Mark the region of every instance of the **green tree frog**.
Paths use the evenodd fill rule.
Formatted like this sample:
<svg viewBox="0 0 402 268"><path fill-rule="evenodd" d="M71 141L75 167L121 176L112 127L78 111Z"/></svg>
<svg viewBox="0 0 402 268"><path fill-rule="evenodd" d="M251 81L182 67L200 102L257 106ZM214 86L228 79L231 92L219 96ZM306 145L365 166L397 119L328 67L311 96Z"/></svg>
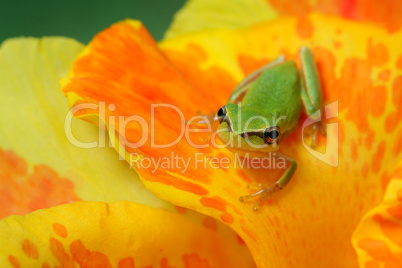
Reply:
<svg viewBox="0 0 402 268"><path fill-rule="evenodd" d="M273 61L247 76L234 90L229 99L227 104L220 108L215 117L219 122L218 135L222 142L228 144L228 148L236 153L243 154L247 153L252 156L266 156L269 152L277 152L281 141L292 132L298 125L303 102L305 114L310 117L323 107L319 79L312 52L308 47L302 47L299 52L301 67L300 73L293 59L285 62L285 57L281 55ZM253 210L257 210L261 201L271 196L285 187L292 177L297 167L295 160L279 153L275 153L273 157L284 157L290 164L282 176L272 185L265 188L261 187L260 191L250 195L240 197L241 202L249 198L259 197L258 202ZM312 146L315 144L318 126L314 123L313 127Z"/></svg>

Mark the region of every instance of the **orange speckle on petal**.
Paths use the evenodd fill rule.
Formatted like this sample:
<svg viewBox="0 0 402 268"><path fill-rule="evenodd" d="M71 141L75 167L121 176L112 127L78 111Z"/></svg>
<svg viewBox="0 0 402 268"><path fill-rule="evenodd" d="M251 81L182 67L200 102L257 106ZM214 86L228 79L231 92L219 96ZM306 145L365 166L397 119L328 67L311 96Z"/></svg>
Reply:
<svg viewBox="0 0 402 268"><path fill-rule="evenodd" d="M183 207L177 206L175 206L176 211L180 214L184 215L187 211L187 209Z"/></svg>
<svg viewBox="0 0 402 268"><path fill-rule="evenodd" d="M370 129L370 131L369 129L367 135L365 139L365 145L368 150L371 150L371 148L373 144L375 137L376 133Z"/></svg>
<svg viewBox="0 0 402 268"><path fill-rule="evenodd" d="M401 154L402 150L402 130L400 130L397 136L394 147L393 152L395 156L399 156Z"/></svg>
<svg viewBox="0 0 402 268"><path fill-rule="evenodd" d="M381 177L381 185L383 190L385 191L387 186L388 186L388 184L392 178L392 176L391 176L386 172L384 172Z"/></svg>
<svg viewBox="0 0 402 268"><path fill-rule="evenodd" d="M278 227L278 229L281 225L280 219L276 216L275 215L272 219L272 225ZM315 202L313 198L311 196L310 199L312 202L310 203L314 204L315 207Z"/></svg>
<svg viewBox="0 0 402 268"><path fill-rule="evenodd" d="M400 58L398 58L396 66L397 68L402 70L402 55L400 56L398 57Z"/></svg>
<svg viewBox="0 0 402 268"><path fill-rule="evenodd" d="M168 259L166 258L162 258L160 262L160 267L163 268L175 268L171 266L168 264Z"/></svg>
<svg viewBox="0 0 402 268"><path fill-rule="evenodd" d="M34 259L38 259L39 255L39 253L37 248L30 240L26 239L25 239L22 244L22 249L25 255L30 258Z"/></svg>
<svg viewBox="0 0 402 268"><path fill-rule="evenodd" d="M342 47L342 43L339 41L335 41L333 42L335 49L338 49Z"/></svg>
<svg viewBox="0 0 402 268"><path fill-rule="evenodd" d="M211 230L216 231L217 229L217 223L215 219L208 216L207 215L203 221L203 226Z"/></svg>
<svg viewBox="0 0 402 268"><path fill-rule="evenodd" d="M402 76L398 76L394 79L393 83L392 92L392 96L393 104L395 105L396 111L393 112L389 114L386 120L386 123L385 128L387 132L392 132L396 127L400 121L400 119L402 116L402 107L400 104L402 101Z"/></svg>
<svg viewBox="0 0 402 268"><path fill-rule="evenodd" d="M355 163L357 161L358 157L358 147L355 141L352 141L351 146L351 153L352 159Z"/></svg>
<svg viewBox="0 0 402 268"><path fill-rule="evenodd" d="M296 16L303 16L311 11L311 8L308 1L304 1L284 0L266 0L268 1L270 5L274 7L278 13Z"/></svg>
<svg viewBox="0 0 402 268"><path fill-rule="evenodd" d="M185 268L213 268L209 265L208 260L204 259L203 259L196 253L192 253L194 254L189 254L183 255L183 257L182 258L185 265Z"/></svg>
<svg viewBox="0 0 402 268"><path fill-rule="evenodd" d="M50 248L53 255L60 263L63 268L65 267L68 268L74 268L75 266L74 262L66 252L62 243L56 239L54 238L50 238Z"/></svg>
<svg viewBox="0 0 402 268"><path fill-rule="evenodd" d="M20 266L20 264L18 260L15 256L11 255L10 256L9 254L8 259L11 265L15 268L19 268Z"/></svg>
<svg viewBox="0 0 402 268"><path fill-rule="evenodd" d="M377 117L381 116L384 112L386 103L387 95L387 90L386 86L382 85L381 85L373 88L373 96L375 96L375 100L373 97L373 103L370 104L371 108L371 114L375 117Z"/></svg>
<svg viewBox="0 0 402 268"><path fill-rule="evenodd" d="M66 229L63 225L56 223L53 224L53 229L55 233L59 236L63 238L66 238L68 234Z"/></svg>
<svg viewBox="0 0 402 268"><path fill-rule="evenodd" d="M372 159L372 168L373 172L378 173L381 167L381 162L384 156L385 151L386 147L386 143L387 142L383 141L378 145L377 150Z"/></svg>
<svg viewBox="0 0 402 268"><path fill-rule="evenodd" d="M362 177L365 178L367 177L369 169L369 165L367 163L363 165L362 170Z"/></svg>
<svg viewBox="0 0 402 268"><path fill-rule="evenodd" d="M402 76L398 76L394 79L393 84L393 94L392 98L393 102L397 108L401 109L401 105L400 105L402 101Z"/></svg>
<svg viewBox="0 0 402 268"><path fill-rule="evenodd" d="M51 268L51 266L47 263L43 263L42 266L42 268Z"/></svg>
<svg viewBox="0 0 402 268"><path fill-rule="evenodd" d="M391 71L388 69L382 71L378 74L378 78L383 81L385 82L388 81L389 77L390 79Z"/></svg>
<svg viewBox="0 0 402 268"><path fill-rule="evenodd" d="M236 170L238 176L239 176L247 183L251 183L252 181L243 170L239 169Z"/></svg>
<svg viewBox="0 0 402 268"><path fill-rule="evenodd" d="M200 200L201 204L206 207L209 207L214 208L221 211L226 211L226 205L222 202L221 201L216 199L217 198L202 197Z"/></svg>
<svg viewBox="0 0 402 268"><path fill-rule="evenodd" d="M385 124L385 131L389 133L393 131L395 129L399 122L400 114L399 116L398 112L392 112L387 116Z"/></svg>
<svg viewBox="0 0 402 268"><path fill-rule="evenodd" d="M248 229L244 226L241 226L242 231L250 238L255 241L256 241L257 238L254 232Z"/></svg>
<svg viewBox="0 0 402 268"><path fill-rule="evenodd" d="M381 44L381 43L374 45L372 40L370 39L369 41L367 53L368 58L371 62L373 65L380 66L386 64L389 59L388 52L388 51L385 45Z"/></svg>
<svg viewBox="0 0 402 268"><path fill-rule="evenodd" d="M0 149L0 170L2 171L0 175L0 219L10 215L24 215L35 210L46 208L71 202L80 200L74 192L74 186L71 181L61 177L52 169L45 165L37 165L33 166L32 173L29 173L27 162L12 151L4 151Z"/></svg>
<svg viewBox="0 0 402 268"><path fill-rule="evenodd" d="M311 22L308 17L300 17L302 18L298 18L296 24L296 31L298 35L302 38L311 38L314 30L313 26Z"/></svg>
<svg viewBox="0 0 402 268"><path fill-rule="evenodd" d="M228 213L225 213L221 215L221 218L224 222L229 223L229 224L234 222L234 219L232 215Z"/></svg>
<svg viewBox="0 0 402 268"><path fill-rule="evenodd" d="M121 259L118 263L118 268L135 268L135 264L133 259L130 257L126 257L128 258Z"/></svg>
<svg viewBox="0 0 402 268"><path fill-rule="evenodd" d="M107 268L112 268L112 267L106 255L102 253L94 251L94 252L91 251L86 249L83 244L80 240L75 240L77 241L72 242L70 246L70 249L72 257L82 268L100 267Z"/></svg>

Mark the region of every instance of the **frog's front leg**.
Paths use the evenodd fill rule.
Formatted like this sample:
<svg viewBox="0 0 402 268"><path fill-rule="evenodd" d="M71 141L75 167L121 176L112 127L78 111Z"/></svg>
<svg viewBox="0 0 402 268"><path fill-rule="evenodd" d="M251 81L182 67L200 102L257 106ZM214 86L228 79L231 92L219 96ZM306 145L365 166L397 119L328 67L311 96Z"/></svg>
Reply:
<svg viewBox="0 0 402 268"><path fill-rule="evenodd" d="M302 68L301 87L301 95L302 101L304 105L306 115L310 117L322 108L322 98L319 77L314 60L313 54L311 50L306 47L301 47L299 54L301 61ZM316 139L318 132L319 127L325 136L325 131L321 121L313 124L312 129L313 133L312 140L312 147L316 146Z"/></svg>
<svg viewBox="0 0 402 268"><path fill-rule="evenodd" d="M290 164L290 165L284 173L279 180L278 180L272 185L262 189L259 191L253 194L245 196L242 196L239 198L240 202L244 202L245 200L257 197L259 197L257 203L254 207L255 212L259 208L261 201L271 197L277 192L281 190L286 186L293 176L297 168L297 164L295 160L289 157L285 156L281 154L277 154L276 158L282 157L286 159Z"/></svg>

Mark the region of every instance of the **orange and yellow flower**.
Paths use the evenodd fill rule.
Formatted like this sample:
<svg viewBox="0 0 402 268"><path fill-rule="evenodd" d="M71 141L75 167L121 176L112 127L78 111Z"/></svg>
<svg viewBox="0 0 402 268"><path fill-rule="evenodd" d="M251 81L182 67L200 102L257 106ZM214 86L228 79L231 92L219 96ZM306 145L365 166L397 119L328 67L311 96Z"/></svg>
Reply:
<svg viewBox="0 0 402 268"><path fill-rule="evenodd" d="M0 264L13 267L254 267L253 259L257 267L396 267L402 263L402 190L401 179L402 117L402 32L400 28L400 4L388 0L378 6L370 1L346 2L340 6L333 1L316 1L314 6L307 3L294 7L285 1L203 1L192 0L178 14L164 41L156 43L139 21L127 20L116 24L98 34L86 48L72 40L57 38L12 40L4 43L0 51L0 86L5 96L0 121L6 128L0 139L1 217L7 217L0 222ZM130 169L111 148L80 149L71 145L65 136L64 122L68 106L57 86L58 78L64 77L61 88L77 118L105 127L112 138L106 139L98 128L78 120L73 120L73 137L87 142L112 143L120 154L131 164L130 154L156 158L169 157L172 153L188 159L198 154L208 157L225 157L234 162L234 154L225 149L195 148L184 138L170 148L153 148L149 134L138 124L125 124L115 119L138 115L156 129L156 144L170 143L182 132L182 118L172 109L157 109L151 121L151 104L166 103L179 108L187 119L199 112L210 113L223 105L237 83L248 74L281 54L297 61L297 51L304 44L313 50L321 79L325 105L338 101L338 116L328 121L328 135L339 141L339 151L330 150L329 159L338 166L327 165L306 151L302 142L302 127L298 128L281 146L282 152L296 159L300 167L286 189L264 203L258 213L252 210L253 203L239 203L238 197L247 193L249 185L274 181L280 173L249 168L199 168L192 162L184 173L178 168ZM144 134L149 138L143 146L134 148L121 143L138 141ZM196 143L205 140L206 133L194 132L189 138ZM321 138L317 150L325 150L326 139ZM92 104L94 108L80 109L80 104ZM108 107L103 114L99 109L101 103ZM323 13L308 13L313 9ZM219 21L213 18L232 18ZM207 11L196 13L202 7Z"/></svg>

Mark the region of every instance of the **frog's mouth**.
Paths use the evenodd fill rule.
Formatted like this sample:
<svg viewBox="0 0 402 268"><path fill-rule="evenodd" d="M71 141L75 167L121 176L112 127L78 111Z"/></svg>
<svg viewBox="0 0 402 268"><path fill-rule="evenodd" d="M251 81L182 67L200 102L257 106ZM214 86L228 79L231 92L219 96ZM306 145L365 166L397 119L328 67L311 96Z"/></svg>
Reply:
<svg viewBox="0 0 402 268"><path fill-rule="evenodd" d="M226 123L227 125L227 131L229 132L233 132L232 123L231 125L230 119L226 116L220 120L220 125L223 125L221 124Z"/></svg>
<svg viewBox="0 0 402 268"><path fill-rule="evenodd" d="M230 150L234 152L244 152L265 153L275 151L277 151L279 147L277 142L270 144L264 142L264 132L262 131L249 132L237 134L232 131L227 123L223 121L220 125L217 133L219 138L224 145L226 147Z"/></svg>
<svg viewBox="0 0 402 268"><path fill-rule="evenodd" d="M241 137L246 139L247 138L254 136L256 136L262 139L263 141L264 139L264 132L262 131L252 131L250 132L246 132L238 134L241 136Z"/></svg>
<svg viewBox="0 0 402 268"><path fill-rule="evenodd" d="M264 144L262 148L261 147L257 147L245 145L244 144L241 146L227 146L227 149L234 153L241 155L239 156L244 156L249 155L259 157L264 157L270 152L274 152L278 151L279 147L280 146L271 146Z"/></svg>

